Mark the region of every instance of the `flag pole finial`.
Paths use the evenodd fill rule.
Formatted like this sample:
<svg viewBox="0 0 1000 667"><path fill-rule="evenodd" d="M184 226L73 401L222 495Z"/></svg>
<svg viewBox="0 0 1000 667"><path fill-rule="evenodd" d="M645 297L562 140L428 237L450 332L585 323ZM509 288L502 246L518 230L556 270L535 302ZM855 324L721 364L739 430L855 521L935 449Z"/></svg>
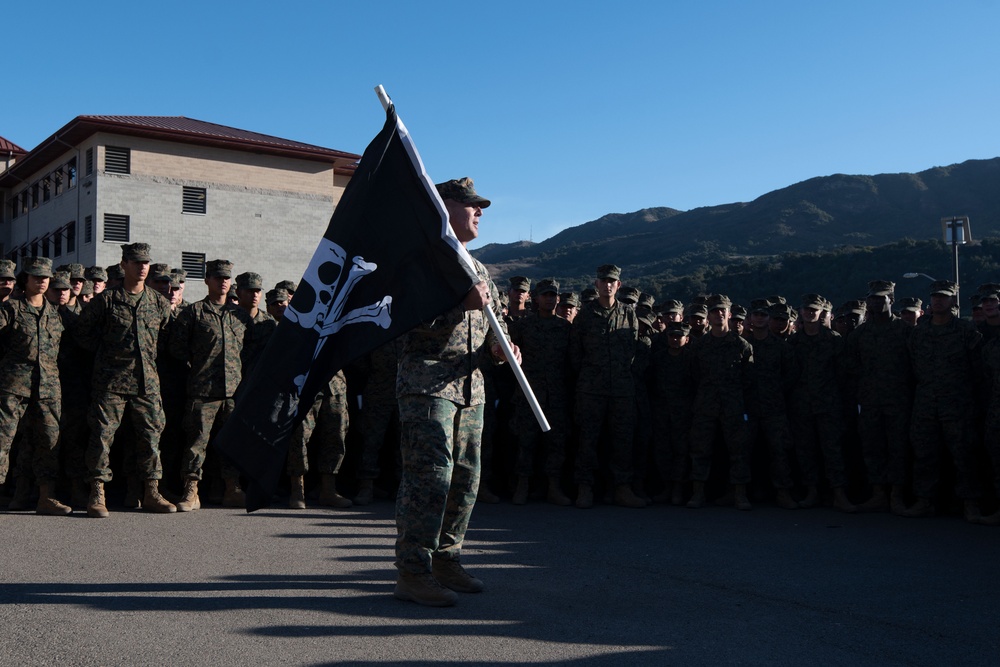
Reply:
<svg viewBox="0 0 1000 667"><path fill-rule="evenodd" d="M392 103L385 90L382 85L378 85L374 89L384 109L387 110Z"/></svg>

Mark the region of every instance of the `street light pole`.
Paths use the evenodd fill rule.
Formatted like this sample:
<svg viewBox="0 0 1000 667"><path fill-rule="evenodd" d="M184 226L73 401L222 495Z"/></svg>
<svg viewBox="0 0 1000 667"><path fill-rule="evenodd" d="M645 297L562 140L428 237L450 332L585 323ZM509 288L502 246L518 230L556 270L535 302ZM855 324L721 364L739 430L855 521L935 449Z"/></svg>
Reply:
<svg viewBox="0 0 1000 667"><path fill-rule="evenodd" d="M971 229L968 216L954 216L941 219L942 229L945 243L949 243L952 247L954 281L960 293L958 250L959 244L965 244L971 241ZM959 296L956 294L955 301L955 305L958 309L960 314Z"/></svg>

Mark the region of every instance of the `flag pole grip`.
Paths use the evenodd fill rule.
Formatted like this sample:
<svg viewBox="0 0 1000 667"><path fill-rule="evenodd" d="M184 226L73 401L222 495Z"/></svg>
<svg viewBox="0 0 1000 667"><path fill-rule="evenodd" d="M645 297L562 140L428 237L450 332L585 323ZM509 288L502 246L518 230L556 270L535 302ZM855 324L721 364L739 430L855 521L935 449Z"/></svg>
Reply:
<svg viewBox="0 0 1000 667"><path fill-rule="evenodd" d="M551 428L533 392L521 367L514 359L513 351L492 308L488 304L483 308L491 328L495 334L513 372L533 412L542 432L549 432Z"/></svg>

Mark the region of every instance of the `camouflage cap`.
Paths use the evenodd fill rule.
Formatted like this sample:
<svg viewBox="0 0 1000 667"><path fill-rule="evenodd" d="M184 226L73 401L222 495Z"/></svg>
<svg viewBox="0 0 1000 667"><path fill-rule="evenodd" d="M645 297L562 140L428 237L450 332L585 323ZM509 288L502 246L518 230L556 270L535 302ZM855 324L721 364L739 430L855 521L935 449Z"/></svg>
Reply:
<svg viewBox="0 0 1000 667"><path fill-rule="evenodd" d="M769 309L772 303L769 299L763 298L760 298L751 300L750 309L751 313L769 314Z"/></svg>
<svg viewBox="0 0 1000 667"><path fill-rule="evenodd" d="M767 300L772 304L786 304L787 302L786 297L779 295L772 295L767 297Z"/></svg>
<svg viewBox="0 0 1000 667"><path fill-rule="evenodd" d="M1000 284L996 283L985 283L980 285L977 289L977 294L984 295L996 295L1000 294Z"/></svg>
<svg viewBox="0 0 1000 667"><path fill-rule="evenodd" d="M40 277L53 277L52 262L51 258L41 257L27 257L22 259L22 273L33 276Z"/></svg>
<svg viewBox="0 0 1000 667"><path fill-rule="evenodd" d="M972 298L972 310L980 310L982 307L982 301L986 298L995 298L995 295L983 295L976 293Z"/></svg>
<svg viewBox="0 0 1000 667"><path fill-rule="evenodd" d="M106 272L109 280L115 279L119 280L124 278L124 274L123 270L119 264L115 264L107 267Z"/></svg>
<svg viewBox="0 0 1000 667"><path fill-rule="evenodd" d="M947 280L939 280L933 282L930 287L930 294L932 295L957 296L959 287L957 283Z"/></svg>
<svg viewBox="0 0 1000 667"><path fill-rule="evenodd" d="M85 274L85 278L93 282L106 282L108 279L108 273L104 268L97 266L91 266L86 269Z"/></svg>
<svg viewBox="0 0 1000 667"><path fill-rule="evenodd" d="M486 208L490 206L491 202L477 194L474 188L474 183L472 179L464 176L463 178L450 180L436 185L438 192L442 199L451 199L465 205L474 205L482 208Z"/></svg>
<svg viewBox="0 0 1000 667"><path fill-rule="evenodd" d="M8 259L2 259L0 262L0 278L5 279L12 279L16 278L16 263Z"/></svg>
<svg viewBox="0 0 1000 667"><path fill-rule="evenodd" d="M728 310L732 308L732 302L728 296L721 294L713 294L708 297L705 304L708 311L720 309L726 309Z"/></svg>
<svg viewBox="0 0 1000 667"><path fill-rule="evenodd" d="M275 288L268 291L265 296L265 300L268 305L280 302L287 302L290 298L288 291L282 288Z"/></svg>
<svg viewBox="0 0 1000 667"><path fill-rule="evenodd" d="M186 282L187 271L181 268L175 268L171 270L171 274L175 276L178 283L182 284Z"/></svg>
<svg viewBox="0 0 1000 667"><path fill-rule="evenodd" d="M151 262L151 248L149 244L143 243L134 243L130 244L122 244L122 260L144 262Z"/></svg>
<svg viewBox="0 0 1000 667"><path fill-rule="evenodd" d="M530 291L531 286L531 282L529 278L522 276L514 276L509 279L510 288L524 292Z"/></svg>
<svg viewBox="0 0 1000 667"><path fill-rule="evenodd" d="M605 264L598 267L596 272L599 279L612 280L620 280L621 270L618 266L611 264Z"/></svg>
<svg viewBox="0 0 1000 667"><path fill-rule="evenodd" d="M704 303L690 303L685 310L685 314L687 317L696 316L707 317L708 309Z"/></svg>
<svg viewBox="0 0 1000 667"><path fill-rule="evenodd" d="M776 303L771 305L768 311L769 317L777 319L790 320L794 319L794 310L786 304L780 303Z"/></svg>
<svg viewBox="0 0 1000 667"><path fill-rule="evenodd" d="M263 290L262 283L263 280L261 275L253 272L245 272L240 274L236 278L236 285L238 289Z"/></svg>
<svg viewBox="0 0 1000 667"><path fill-rule="evenodd" d="M739 304L733 304L731 307L731 318L738 320L745 320L747 315L747 309Z"/></svg>
<svg viewBox="0 0 1000 667"><path fill-rule="evenodd" d="M689 324L682 322L671 322L667 324L666 331L668 335L677 335L686 336L690 335L691 327Z"/></svg>
<svg viewBox="0 0 1000 667"><path fill-rule="evenodd" d="M800 302L802 308L811 308L821 310L825 310L829 309L829 303L825 298L818 294L814 293L809 293L802 295Z"/></svg>
<svg viewBox="0 0 1000 667"><path fill-rule="evenodd" d="M168 264L162 263L155 263L150 265L148 273L148 280L158 281L159 280L171 280L171 269Z"/></svg>
<svg viewBox="0 0 1000 667"><path fill-rule="evenodd" d="M78 263L70 263L67 267L71 280L86 280L85 272L85 268L82 264Z"/></svg>
<svg viewBox="0 0 1000 667"><path fill-rule="evenodd" d="M232 278L233 263L230 260L216 259L206 262L206 278L218 277L227 278Z"/></svg>
<svg viewBox="0 0 1000 667"><path fill-rule="evenodd" d="M275 284L275 289L282 289L286 290L290 294L294 294L297 287L296 283L290 280L284 280L279 282Z"/></svg>
<svg viewBox="0 0 1000 667"><path fill-rule="evenodd" d="M644 324L650 327L652 327L656 321L657 318L655 313L651 310L646 310L639 312L637 310L637 319Z"/></svg>
<svg viewBox="0 0 1000 667"><path fill-rule="evenodd" d="M659 309L661 313L684 313L684 305L678 300L672 299L664 302Z"/></svg>
<svg viewBox="0 0 1000 667"><path fill-rule="evenodd" d="M70 280L70 275L68 271L55 271L52 275L49 285L49 289L66 290L71 289Z"/></svg>
<svg viewBox="0 0 1000 667"><path fill-rule="evenodd" d="M633 287L623 287L618 293L618 300L630 305L634 305L637 304L640 294L640 289Z"/></svg>
<svg viewBox="0 0 1000 667"><path fill-rule="evenodd" d="M923 304L921 299L912 297L906 297L899 300L897 304L900 310L901 311L922 312L922 306Z"/></svg>
<svg viewBox="0 0 1000 667"><path fill-rule="evenodd" d="M559 301L559 305L565 305L579 308L581 304L580 298L578 294L574 292L564 292L560 294Z"/></svg>
<svg viewBox="0 0 1000 667"><path fill-rule="evenodd" d="M640 294L638 302L638 306L646 308L653 309L655 305L655 298L650 294L644 292Z"/></svg>
<svg viewBox="0 0 1000 667"><path fill-rule="evenodd" d="M598 295L596 288L592 287L588 287L581 292L580 297L582 303L588 303L596 299Z"/></svg>
<svg viewBox="0 0 1000 667"><path fill-rule="evenodd" d="M888 296L892 297L894 294L895 283L883 280L873 280L868 283L869 290L867 296Z"/></svg>
<svg viewBox="0 0 1000 667"><path fill-rule="evenodd" d="M860 300L849 300L841 305L836 311L837 318L852 315L865 316L867 309L865 302Z"/></svg>
<svg viewBox="0 0 1000 667"><path fill-rule="evenodd" d="M536 284L536 293L540 294L551 293L559 294L560 284L553 279L543 279Z"/></svg>
<svg viewBox="0 0 1000 667"><path fill-rule="evenodd" d="M80 292L80 295L92 295L94 292L94 282L90 280L85 280Z"/></svg>

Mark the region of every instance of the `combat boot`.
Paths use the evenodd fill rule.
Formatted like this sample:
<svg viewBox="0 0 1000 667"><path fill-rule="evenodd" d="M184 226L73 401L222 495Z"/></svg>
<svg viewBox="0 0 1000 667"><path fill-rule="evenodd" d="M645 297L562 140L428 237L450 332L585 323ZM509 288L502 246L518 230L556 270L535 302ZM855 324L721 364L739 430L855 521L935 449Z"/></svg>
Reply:
<svg viewBox="0 0 1000 667"><path fill-rule="evenodd" d="M889 504L884 485L874 485L872 497L861 505L857 506L858 511L865 512L884 512L889 508Z"/></svg>
<svg viewBox="0 0 1000 667"><path fill-rule="evenodd" d="M512 504L517 505L526 505L530 488L530 478L526 476L518 476L515 490L512 497Z"/></svg>
<svg viewBox="0 0 1000 667"><path fill-rule="evenodd" d="M222 504L224 507L237 508L245 508L246 504L246 499L245 494L241 488L237 479L225 479L225 490L223 495Z"/></svg>
<svg viewBox="0 0 1000 667"><path fill-rule="evenodd" d="M304 481L304 476L290 476L290 484L291 484L289 500L289 508L294 509L306 509Z"/></svg>
<svg viewBox="0 0 1000 667"><path fill-rule="evenodd" d="M90 493L87 504L87 515L94 518L105 518L110 517L106 505L103 481L93 480L90 485Z"/></svg>
<svg viewBox="0 0 1000 667"><path fill-rule="evenodd" d="M733 491L734 501L734 506L737 510L746 511L752 510L752 506L747 497L746 489L746 485L734 485Z"/></svg>
<svg viewBox="0 0 1000 667"><path fill-rule="evenodd" d="M71 504L73 508L84 509L88 506L89 492L89 488L85 479L79 478L75 478L71 480Z"/></svg>
<svg viewBox="0 0 1000 667"><path fill-rule="evenodd" d="M983 525L995 526L1000 525L1000 510L999 510L993 514L986 516L980 518L979 523Z"/></svg>
<svg viewBox="0 0 1000 667"><path fill-rule="evenodd" d="M8 511L21 511L30 509L30 499L33 485L30 478L24 475L17 477L15 485L15 492L7 507Z"/></svg>
<svg viewBox="0 0 1000 667"><path fill-rule="evenodd" d="M199 510L201 506L198 487L198 480L193 478L186 479L182 496L176 504L177 511L182 512L186 512Z"/></svg>
<svg viewBox="0 0 1000 667"><path fill-rule="evenodd" d="M160 493L158 489L158 480L152 479L144 481L145 491L142 502L142 508L148 512L157 513L175 513L177 510L176 506L166 500Z"/></svg>
<svg viewBox="0 0 1000 667"><path fill-rule="evenodd" d="M683 483L679 482L674 482L670 500L672 506L680 506L685 503L683 503Z"/></svg>
<svg viewBox="0 0 1000 667"><path fill-rule="evenodd" d="M466 572L458 560L448 560L436 558L432 562L432 572L434 577L440 584L453 591L464 593L478 593L484 591L484 585L482 581Z"/></svg>
<svg viewBox="0 0 1000 667"><path fill-rule="evenodd" d="M142 500L144 495L143 482L137 477L131 475L127 477L127 483L126 492L123 504L127 509L138 509L142 507Z"/></svg>
<svg viewBox="0 0 1000 667"><path fill-rule="evenodd" d="M903 516L906 510L904 495L904 487L901 485L893 485L891 490L890 499L890 510L892 514L899 516Z"/></svg>
<svg viewBox="0 0 1000 667"><path fill-rule="evenodd" d="M579 484L575 504L576 507L582 509L587 509L592 508L594 504L593 489L591 485L587 484Z"/></svg>
<svg viewBox="0 0 1000 667"><path fill-rule="evenodd" d="M847 513L856 513L858 510L857 506L851 503L845 491L842 487L833 488L833 507L838 510Z"/></svg>
<svg viewBox="0 0 1000 667"><path fill-rule="evenodd" d="M792 497L788 489L776 489L775 504L779 507L785 509L798 509L799 505Z"/></svg>
<svg viewBox="0 0 1000 667"><path fill-rule="evenodd" d="M614 502L617 506L632 508L646 508L646 501L634 494L630 484L618 484L615 489L614 498Z"/></svg>
<svg viewBox="0 0 1000 667"><path fill-rule="evenodd" d="M807 509L815 507L819 502L819 497L818 486L812 485L807 487L807 493L804 499L798 502L799 507Z"/></svg>
<svg viewBox="0 0 1000 667"><path fill-rule="evenodd" d="M36 513L41 515L62 516L70 514L73 510L68 506L61 503L55 498L54 490L55 482L39 482L40 491L38 503L36 509Z"/></svg>
<svg viewBox="0 0 1000 667"><path fill-rule="evenodd" d="M692 484L692 495L686 506L689 508L696 509L704 507L706 501L705 492L705 483L701 481L694 481Z"/></svg>
<svg viewBox="0 0 1000 667"><path fill-rule="evenodd" d="M421 605L439 607L454 606L458 600L458 594L443 586L430 572L414 573L400 570L398 574L394 594L395 598L406 601L412 601Z"/></svg>
<svg viewBox="0 0 1000 667"><path fill-rule="evenodd" d="M974 499L965 499L963 512L965 520L970 523L981 523L983 517L982 517L978 501Z"/></svg>
<svg viewBox="0 0 1000 667"><path fill-rule="evenodd" d="M647 506L653 504L653 499L646 492L644 482L640 480L633 483L632 488L634 495L643 500Z"/></svg>
<svg viewBox="0 0 1000 667"><path fill-rule="evenodd" d="M322 477L322 486L319 500L321 504L340 509L351 507L353 503L350 499L343 496L338 493L336 487L336 476L332 474L324 474Z"/></svg>
<svg viewBox="0 0 1000 667"><path fill-rule="evenodd" d="M549 478L547 494L546 498L547 502L560 506L569 506L573 504L569 497L568 497L562 492L560 481L558 477Z"/></svg>
<svg viewBox="0 0 1000 667"><path fill-rule="evenodd" d="M488 484L484 481L481 480L477 494L477 502L481 502L489 504L496 504L500 503L500 498L490 489Z"/></svg>
<svg viewBox="0 0 1000 667"><path fill-rule="evenodd" d="M374 487L374 480L358 480L358 492L353 500L353 504L361 506L368 505L373 501Z"/></svg>
<svg viewBox="0 0 1000 667"><path fill-rule="evenodd" d="M715 505L721 507L730 507L734 506L735 500L735 495L734 491L731 487L724 495L716 499L714 502Z"/></svg>
<svg viewBox="0 0 1000 667"><path fill-rule="evenodd" d="M914 505L903 512L902 516L910 518L920 518L934 516L935 508L928 498L918 498Z"/></svg>

